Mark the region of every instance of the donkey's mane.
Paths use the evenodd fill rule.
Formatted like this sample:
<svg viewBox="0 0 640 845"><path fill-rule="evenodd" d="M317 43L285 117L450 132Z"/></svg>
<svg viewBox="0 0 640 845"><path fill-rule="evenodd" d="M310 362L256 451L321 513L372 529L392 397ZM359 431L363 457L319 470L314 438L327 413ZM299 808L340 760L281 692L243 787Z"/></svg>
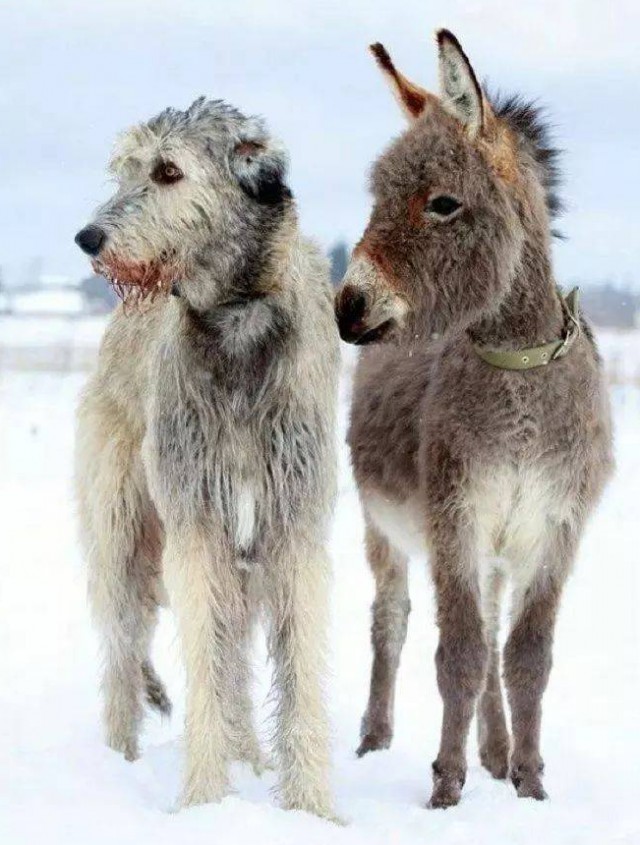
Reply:
<svg viewBox="0 0 640 845"><path fill-rule="evenodd" d="M552 128L547 119L545 109L535 102L526 100L519 94L507 95L497 92L488 95L492 107L497 116L505 120L521 139L540 170L540 179L545 191L547 208L550 218L557 218L563 211L564 205L557 191L563 176L559 161L562 151L553 145Z"/></svg>

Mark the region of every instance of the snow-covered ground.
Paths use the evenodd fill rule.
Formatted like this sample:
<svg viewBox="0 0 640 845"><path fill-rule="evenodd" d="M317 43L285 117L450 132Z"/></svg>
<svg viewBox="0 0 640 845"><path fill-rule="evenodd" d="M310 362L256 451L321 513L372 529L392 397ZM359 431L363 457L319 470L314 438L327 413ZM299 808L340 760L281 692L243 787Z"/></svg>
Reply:
<svg viewBox="0 0 640 845"><path fill-rule="evenodd" d="M640 843L640 625L636 608L640 599L640 389L632 386L613 387L618 472L585 539L576 571L568 586L557 636L554 671L545 702L543 741L550 801L542 804L517 799L511 785L494 781L478 764L474 739L470 744L468 781L459 807L443 812L424 809L430 786L430 763L436 753L441 708L432 664L436 641L431 592L423 563L416 561L411 569L413 612L399 679L396 736L391 750L356 760L354 753L367 690L370 658L368 631L372 585L362 550L362 521L344 447L341 456L341 478L332 545L335 574L329 695L335 736L334 783L340 813L349 823L344 829L302 814L281 812L270 797L273 772L259 779L240 765L233 771L237 792L222 803L171 814L179 784L183 683L171 615L164 614L155 644L155 660L175 703L172 722L148 718L142 759L131 765L103 746L99 723L96 646L87 615L83 566L76 546L69 477L73 432L72 410L84 376L0 372L0 842L4 845L55 845L235 843L386 843L550 845ZM256 651L256 700L262 716L267 717L268 672L262 643ZM345 375L342 392L341 439L344 431L349 386Z"/></svg>

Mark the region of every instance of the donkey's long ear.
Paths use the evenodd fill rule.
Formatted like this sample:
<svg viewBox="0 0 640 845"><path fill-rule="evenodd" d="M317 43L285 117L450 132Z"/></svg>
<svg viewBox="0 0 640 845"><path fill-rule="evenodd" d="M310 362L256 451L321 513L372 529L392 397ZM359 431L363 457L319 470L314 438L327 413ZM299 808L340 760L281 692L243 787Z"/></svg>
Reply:
<svg viewBox="0 0 640 845"><path fill-rule="evenodd" d="M473 137L482 132L484 121L484 100L481 89L469 60L457 39L449 30L441 29L437 33L441 95L442 102L446 109L463 123Z"/></svg>
<svg viewBox="0 0 640 845"><path fill-rule="evenodd" d="M396 69L385 47L380 42L369 46L370 51L374 57L402 108L406 116L411 120L418 118L423 111L428 101L433 95L411 82Z"/></svg>

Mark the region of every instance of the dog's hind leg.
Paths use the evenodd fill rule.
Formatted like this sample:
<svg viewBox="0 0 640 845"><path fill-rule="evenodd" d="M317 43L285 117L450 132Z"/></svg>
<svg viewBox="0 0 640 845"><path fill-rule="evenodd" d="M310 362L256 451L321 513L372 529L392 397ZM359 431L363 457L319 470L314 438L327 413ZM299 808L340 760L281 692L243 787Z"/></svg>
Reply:
<svg viewBox="0 0 640 845"><path fill-rule="evenodd" d="M367 521L365 540L368 561L376 581L376 594L372 609L371 641L373 649L373 659L368 706L362 720L360 745L357 751L359 757L371 751L390 747L393 734L393 718L396 680L401 654L406 638L410 604L408 588L406 556L394 549L390 543Z"/></svg>
<svg viewBox="0 0 640 845"><path fill-rule="evenodd" d="M149 647L156 620L160 590L160 556L162 541L162 527L144 488L137 450L113 420L106 421L93 412L88 419L81 412L76 455L76 475L81 532L88 565L90 602L93 618L100 633L103 667L104 724L107 744L130 760L136 759L139 753L138 738L145 699L166 713L170 707L169 700L149 661Z"/></svg>

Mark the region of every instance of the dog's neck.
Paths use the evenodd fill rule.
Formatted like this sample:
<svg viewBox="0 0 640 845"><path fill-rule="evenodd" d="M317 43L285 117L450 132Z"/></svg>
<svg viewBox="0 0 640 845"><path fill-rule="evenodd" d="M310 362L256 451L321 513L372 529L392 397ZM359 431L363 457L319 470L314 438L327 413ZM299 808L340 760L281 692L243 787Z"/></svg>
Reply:
<svg viewBox="0 0 640 845"><path fill-rule="evenodd" d="M219 255L215 245L207 246L192 264L191 273L187 279L174 281L172 294L185 302L187 307L204 322L216 323L221 311L241 308L266 298L282 288L281 279L288 274L291 258L292 243L298 238L298 222L294 202L290 200L265 217L256 220L250 230L254 233L247 237L241 250L234 251L234 244L230 245L226 261Z"/></svg>
<svg viewBox="0 0 640 845"><path fill-rule="evenodd" d="M255 290L248 290L218 301L215 305L210 308L200 311L191 306L181 293L180 284L177 280L173 285L171 291L171 295L184 301L186 309L201 319L206 319L208 315L212 316L216 312L221 309L245 306L255 301L263 299L268 295L268 291L259 289Z"/></svg>
<svg viewBox="0 0 640 845"><path fill-rule="evenodd" d="M218 382L237 386L249 380L253 383L267 380L271 371L284 355L285 350L297 342L296 310L298 306L298 294L295 288L292 266L298 233L297 226L280 227L271 242L267 256L256 267L256 275L243 286L229 284L209 307L197 308L184 296L179 281L175 287L175 302L179 315L179 330L189 350L191 364L213 374Z"/></svg>

